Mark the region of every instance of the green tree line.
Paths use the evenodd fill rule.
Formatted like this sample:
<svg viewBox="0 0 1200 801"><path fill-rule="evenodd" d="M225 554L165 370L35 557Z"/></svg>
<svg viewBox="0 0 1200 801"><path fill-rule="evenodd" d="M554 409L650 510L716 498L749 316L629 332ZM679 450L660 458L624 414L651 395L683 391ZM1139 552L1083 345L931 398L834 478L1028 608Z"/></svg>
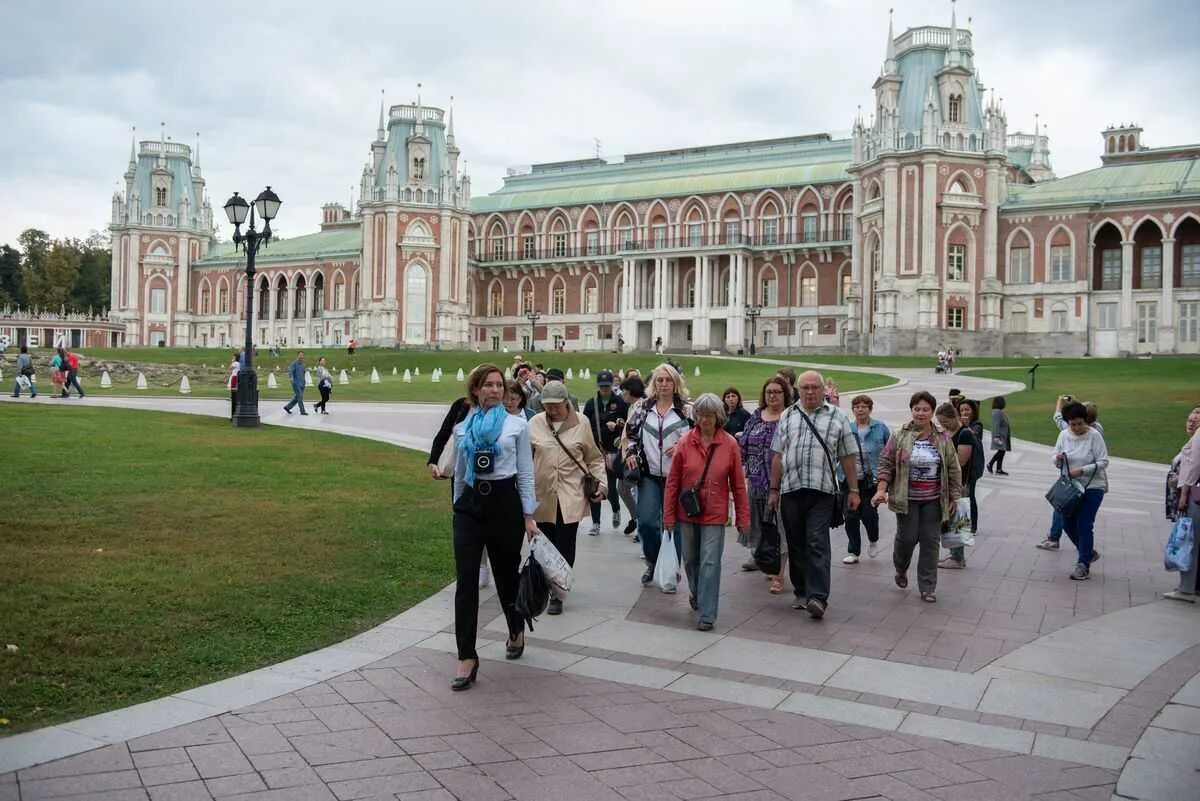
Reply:
<svg viewBox="0 0 1200 801"><path fill-rule="evenodd" d="M19 234L15 248L8 244L0 245L0 307L8 306L56 311L62 308L73 311L98 313L109 306L110 295L111 257L109 240L106 234L94 232L83 240L71 238L53 239L44 231L30 228Z"/></svg>

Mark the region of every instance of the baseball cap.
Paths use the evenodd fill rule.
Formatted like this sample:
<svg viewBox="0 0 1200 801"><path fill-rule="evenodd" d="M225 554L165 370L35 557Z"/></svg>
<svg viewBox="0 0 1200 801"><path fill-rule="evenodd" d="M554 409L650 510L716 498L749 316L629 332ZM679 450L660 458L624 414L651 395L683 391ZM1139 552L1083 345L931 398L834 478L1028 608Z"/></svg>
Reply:
<svg viewBox="0 0 1200 801"><path fill-rule="evenodd" d="M546 377L548 381L554 381L561 382L565 380L565 376L562 370L558 368L551 368L546 371Z"/></svg>
<svg viewBox="0 0 1200 801"><path fill-rule="evenodd" d="M543 387L540 398L543 405L548 404L565 403L570 399L565 385L561 381L551 380Z"/></svg>
<svg viewBox="0 0 1200 801"><path fill-rule="evenodd" d="M597 386L611 386L614 382L614 375L609 371L601 370L597 375L596 382Z"/></svg>

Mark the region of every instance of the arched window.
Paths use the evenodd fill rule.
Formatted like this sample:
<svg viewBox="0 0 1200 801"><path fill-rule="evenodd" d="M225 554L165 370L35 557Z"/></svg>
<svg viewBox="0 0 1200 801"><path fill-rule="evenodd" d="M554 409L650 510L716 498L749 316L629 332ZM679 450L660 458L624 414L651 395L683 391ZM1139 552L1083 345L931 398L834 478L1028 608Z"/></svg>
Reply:
<svg viewBox="0 0 1200 801"><path fill-rule="evenodd" d="M561 215L555 220L552 230L552 245L553 249L552 253L554 257L565 257L567 254L567 240L566 225Z"/></svg>
<svg viewBox="0 0 1200 801"><path fill-rule="evenodd" d="M499 282L494 282L489 289L488 298L488 316L493 317L500 317L504 315L503 302L503 292L502 287Z"/></svg>
<svg viewBox="0 0 1200 801"><path fill-rule="evenodd" d="M962 94L952 94L949 96L948 111L949 123L962 123Z"/></svg>
<svg viewBox="0 0 1200 801"><path fill-rule="evenodd" d="M726 216L724 222L724 244L739 244L741 241L741 221L734 212L729 212Z"/></svg>
<svg viewBox="0 0 1200 801"><path fill-rule="evenodd" d="M760 244L773 245L779 243L779 212L774 202L769 201L763 205L760 214Z"/></svg>
<svg viewBox="0 0 1200 801"><path fill-rule="evenodd" d="M760 295L758 299L761 306L766 307L773 307L778 305L778 297L777 290L778 282L775 270L771 265L766 265L760 273Z"/></svg>
<svg viewBox="0 0 1200 801"><path fill-rule="evenodd" d="M200 313L206 315L210 313L211 309L211 300L209 287L206 285L201 289L200 298Z"/></svg>
<svg viewBox="0 0 1200 801"><path fill-rule="evenodd" d="M535 292L532 281L527 279L522 282L520 293L520 314L527 314L536 311Z"/></svg>
<svg viewBox="0 0 1200 801"><path fill-rule="evenodd" d="M218 301L217 310L219 314L229 314L229 288L227 284L223 283L218 283Z"/></svg>
<svg viewBox="0 0 1200 801"><path fill-rule="evenodd" d="M340 275L335 279L333 301L333 308L337 310L341 310L346 308L345 283Z"/></svg>
<svg viewBox="0 0 1200 801"><path fill-rule="evenodd" d="M407 271L405 285L405 340L411 344L424 344L426 340L428 278L426 269L421 264L411 264Z"/></svg>
<svg viewBox="0 0 1200 801"><path fill-rule="evenodd" d="M296 277L296 284L294 294L294 317L299 318L306 316L307 302L307 283L305 278L302 274Z"/></svg>
<svg viewBox="0 0 1200 801"><path fill-rule="evenodd" d="M498 222L492 226L489 234L490 254L492 259L498 261L504 260L506 253L506 244L503 226Z"/></svg>
<svg viewBox="0 0 1200 801"><path fill-rule="evenodd" d="M687 241L689 247L701 247L704 243L704 228L703 217L700 211L697 207L693 206L689 212L686 225Z"/></svg>
<svg viewBox="0 0 1200 801"><path fill-rule="evenodd" d="M566 302L566 290L565 285L561 277L557 277L552 283L551 288L551 306L550 313L554 315L560 315L565 314Z"/></svg>
<svg viewBox="0 0 1200 801"><path fill-rule="evenodd" d="M811 265L806 265L801 272L799 287L800 296L799 301L799 305L803 307L814 307L818 305L817 282L817 278L815 270Z"/></svg>
<svg viewBox="0 0 1200 801"><path fill-rule="evenodd" d="M599 313L599 292L594 275L588 275L584 280L582 288L581 299L581 312L585 314L595 314Z"/></svg>
<svg viewBox="0 0 1200 801"><path fill-rule="evenodd" d="M870 251L870 264L872 275L877 276L881 275L882 265L881 242L878 236L873 236Z"/></svg>
<svg viewBox="0 0 1200 801"><path fill-rule="evenodd" d="M847 303L849 297L852 277L849 266L842 269L839 279L839 294L838 301L839 305L843 305Z"/></svg>
<svg viewBox="0 0 1200 801"><path fill-rule="evenodd" d="M155 206L160 207L165 207L167 204L167 191L165 187L156 187L154 191L155 193Z"/></svg>
<svg viewBox="0 0 1200 801"><path fill-rule="evenodd" d="M325 287L322 273L318 273L314 278L313 283L313 316L320 315L323 311L325 306L324 299L324 291Z"/></svg>
<svg viewBox="0 0 1200 801"><path fill-rule="evenodd" d="M257 317L260 319L269 319L270 315L270 287L268 279L264 276L259 283L257 306Z"/></svg>
<svg viewBox="0 0 1200 801"><path fill-rule="evenodd" d="M1032 282L1030 240L1023 232L1019 232L1011 239L1008 255L1008 262L1006 274L1007 284L1026 284Z"/></svg>
<svg viewBox="0 0 1200 801"><path fill-rule="evenodd" d="M617 221L617 237L618 247L623 250L633 249L635 240L634 229L634 225L631 218L627 212L622 212Z"/></svg>
<svg viewBox="0 0 1200 801"><path fill-rule="evenodd" d="M286 276L280 276L276 289L276 299L275 308L277 318L287 319L288 305L288 282Z"/></svg>

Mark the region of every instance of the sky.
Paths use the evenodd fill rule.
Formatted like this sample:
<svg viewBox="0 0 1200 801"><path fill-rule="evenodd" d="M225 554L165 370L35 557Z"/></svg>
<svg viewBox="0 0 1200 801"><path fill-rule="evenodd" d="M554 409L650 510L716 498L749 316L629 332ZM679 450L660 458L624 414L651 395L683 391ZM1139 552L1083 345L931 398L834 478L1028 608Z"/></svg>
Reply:
<svg viewBox="0 0 1200 801"><path fill-rule="evenodd" d="M158 139L161 122L171 139L193 145L199 132L201 162L216 215L233 190L252 197L269 183L285 202L275 227L285 237L316 231L322 202L349 202L374 137L381 89L389 105L413 102L420 82L424 104L445 107L454 95L456 133L477 197L500 187L506 167L592 156L598 139L602 158L617 159L625 153L823 132L846 137L858 106L872 108L872 85L884 58L889 7L895 6L895 34L909 27L950 24L951 0L587 0L457 0L439 3L284 0L187 3L134 0L0 0L4 44L0 54L0 243L14 243L20 230L38 226L54 237L83 237L108 225L112 198L127 164L132 125L140 138ZM973 31L976 62L985 84L1005 100L1010 132L1032 132L1035 113L1049 132L1052 165L1060 176L1099 166L1100 131L1110 124L1137 121L1149 146L1200 142L1200 101L1190 89L1200 71L1195 32L1200 26L1200 4L1192 1L962 0L956 4L959 24Z"/></svg>

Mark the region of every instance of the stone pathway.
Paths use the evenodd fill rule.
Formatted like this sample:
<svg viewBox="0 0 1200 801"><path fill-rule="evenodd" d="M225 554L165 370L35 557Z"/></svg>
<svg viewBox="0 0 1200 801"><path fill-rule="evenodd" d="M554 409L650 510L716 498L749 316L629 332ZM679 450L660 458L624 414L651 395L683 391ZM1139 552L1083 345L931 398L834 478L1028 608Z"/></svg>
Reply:
<svg viewBox="0 0 1200 801"><path fill-rule="evenodd" d="M1073 555L1035 550L1050 518L1042 493L1053 477L1048 448L1020 441L1008 460L1009 478L985 478L980 490L981 532L967 571L942 572L936 605L926 605L891 584L890 544L895 518L885 511L881 557L842 567L838 531L830 612L820 624L789 608L789 595L769 596L761 576L738 570L746 552L727 547L717 631L697 633L685 598L639 588L639 549L615 531L580 539L576 587L561 618L542 617L520 664L503 661L503 627L495 597L485 600L480 686L461 696L447 691L453 653L451 587L369 633L315 654L138 707L0 740L0 775L0 801L60 798L381 798L540 799L571 792L585 798L945 798L1110 798L1121 771L1122 798L1181 798L1176 788L1191 788L1187 754L1197 747L1194 676L1200 671L1200 609L1154 599L1174 581L1161 570L1161 467L1116 459L1096 538L1104 555L1090 582L1067 581ZM441 405L344 403L328 417L290 417L265 407L264 422L310 427L422 448L445 412ZM907 396L919 386L942 398L951 384L978 398L1017 388L1003 381L894 369L902 384L873 393L877 415L894 424L907 418ZM84 403L226 416L227 403L200 399L86 399Z"/></svg>

